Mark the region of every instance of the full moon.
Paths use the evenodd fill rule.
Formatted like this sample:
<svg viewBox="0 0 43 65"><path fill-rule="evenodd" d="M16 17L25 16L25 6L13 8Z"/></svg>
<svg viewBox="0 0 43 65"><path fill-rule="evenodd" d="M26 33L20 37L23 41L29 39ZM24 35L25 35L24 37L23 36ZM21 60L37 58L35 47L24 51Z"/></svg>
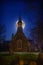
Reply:
<svg viewBox="0 0 43 65"><path fill-rule="evenodd" d="M22 21L22 28L24 29L25 28L25 24L23 20Z"/></svg>
<svg viewBox="0 0 43 65"><path fill-rule="evenodd" d="M22 21L22 28L24 29L25 28L25 24L23 20ZM17 19L16 24L16 30L18 27L18 23L17 25L18 21Z"/></svg>

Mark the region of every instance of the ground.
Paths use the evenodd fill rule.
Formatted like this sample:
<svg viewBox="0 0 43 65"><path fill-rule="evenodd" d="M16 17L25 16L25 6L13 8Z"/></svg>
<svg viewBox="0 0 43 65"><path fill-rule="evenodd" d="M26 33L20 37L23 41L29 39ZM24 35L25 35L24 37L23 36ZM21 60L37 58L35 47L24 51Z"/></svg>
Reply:
<svg viewBox="0 0 43 65"><path fill-rule="evenodd" d="M32 63L35 64L36 64L38 56L37 54L10 54L12 55L8 54L0 54L0 65L15 65L16 63L20 64L18 63L20 60L20 63L23 62L22 64L25 63L23 64L28 64L32 65L30 64ZM30 63L30 61L31 61L31 63ZM35 62L33 62L33 61L34 61Z"/></svg>

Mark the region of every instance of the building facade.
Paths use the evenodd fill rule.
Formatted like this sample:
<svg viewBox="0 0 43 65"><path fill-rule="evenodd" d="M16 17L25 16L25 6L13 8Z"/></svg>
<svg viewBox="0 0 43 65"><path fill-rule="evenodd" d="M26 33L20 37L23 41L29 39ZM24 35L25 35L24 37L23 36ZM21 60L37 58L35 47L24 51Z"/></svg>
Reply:
<svg viewBox="0 0 43 65"><path fill-rule="evenodd" d="M15 35L13 33L12 35L12 39L10 43L9 44L9 51L10 53L19 52L30 52L31 50L31 45L29 41L26 37L24 33L23 32L22 24L23 24L20 16L19 19L17 23L17 31Z"/></svg>

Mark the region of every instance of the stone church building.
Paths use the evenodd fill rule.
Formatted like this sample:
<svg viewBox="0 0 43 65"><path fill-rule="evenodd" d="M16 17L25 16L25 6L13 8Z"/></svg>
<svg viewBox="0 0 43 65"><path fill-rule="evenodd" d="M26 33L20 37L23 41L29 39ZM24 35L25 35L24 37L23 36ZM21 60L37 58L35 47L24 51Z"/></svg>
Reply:
<svg viewBox="0 0 43 65"><path fill-rule="evenodd" d="M9 44L9 51L10 53L19 52L30 52L31 50L31 44L29 40L28 40L23 32L22 24L23 24L20 16L19 19L17 23L17 31L15 35L13 33L12 35L12 39L10 43Z"/></svg>

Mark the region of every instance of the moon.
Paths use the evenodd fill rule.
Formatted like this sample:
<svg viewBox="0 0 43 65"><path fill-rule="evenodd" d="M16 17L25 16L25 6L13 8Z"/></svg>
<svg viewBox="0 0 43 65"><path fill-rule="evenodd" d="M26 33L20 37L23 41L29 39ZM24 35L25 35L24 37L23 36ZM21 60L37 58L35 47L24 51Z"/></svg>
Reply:
<svg viewBox="0 0 43 65"><path fill-rule="evenodd" d="M24 29L25 28L25 24L23 20L22 21L22 28Z"/></svg>
<svg viewBox="0 0 43 65"><path fill-rule="evenodd" d="M22 27L24 30L25 26L25 23L22 19ZM16 30L18 27L18 23L17 25L18 21L17 19L16 24Z"/></svg>

